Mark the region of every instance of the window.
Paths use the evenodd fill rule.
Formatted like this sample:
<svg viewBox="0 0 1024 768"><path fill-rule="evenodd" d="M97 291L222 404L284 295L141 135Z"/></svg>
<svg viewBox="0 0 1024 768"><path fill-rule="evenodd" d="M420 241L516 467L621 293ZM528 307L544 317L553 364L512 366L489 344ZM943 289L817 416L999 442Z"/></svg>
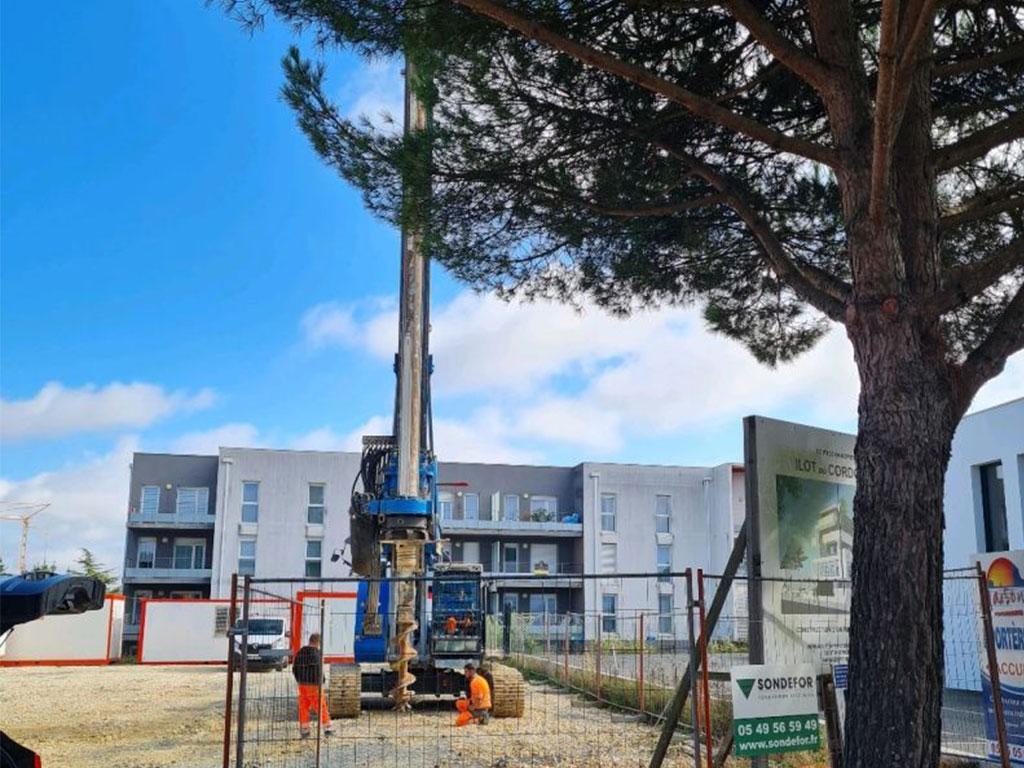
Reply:
<svg viewBox="0 0 1024 768"><path fill-rule="evenodd" d="M615 573L617 570L617 544L605 542L601 544L601 572L606 573Z"/></svg>
<svg viewBox="0 0 1024 768"><path fill-rule="evenodd" d="M557 611L557 605L556 596L551 593L534 593L529 595L529 613L534 614L545 614L554 615Z"/></svg>
<svg viewBox="0 0 1024 768"><path fill-rule="evenodd" d="M204 517L209 514L209 489L196 487L179 487L177 491L176 508L176 514L183 517L195 518Z"/></svg>
<svg viewBox="0 0 1024 768"><path fill-rule="evenodd" d="M670 533L671 504L671 497L668 495L657 495L655 499L655 511L656 533Z"/></svg>
<svg viewBox="0 0 1024 768"><path fill-rule="evenodd" d="M535 522L549 522L556 521L558 517L557 510L557 498L542 496L533 496L530 500L530 519Z"/></svg>
<svg viewBox="0 0 1024 768"><path fill-rule="evenodd" d="M243 482L241 518L241 522L258 523L259 491L259 482Z"/></svg>
<svg viewBox="0 0 1024 768"><path fill-rule="evenodd" d="M660 574L658 578L658 582L669 582L670 578L667 574L671 572L672 566L671 547L667 545L657 545L657 572Z"/></svg>
<svg viewBox="0 0 1024 768"><path fill-rule="evenodd" d="M140 510L140 514L145 515L154 515L158 512L159 508L160 490L159 486L143 486L141 490Z"/></svg>
<svg viewBox="0 0 1024 768"><path fill-rule="evenodd" d="M325 506L324 507L325 486L322 484L309 484L308 489L307 523L312 524L323 524L324 520Z"/></svg>
<svg viewBox="0 0 1024 768"><path fill-rule="evenodd" d="M229 624L229 606L215 606L214 627L213 633L215 637L222 636L226 636Z"/></svg>
<svg viewBox="0 0 1024 768"><path fill-rule="evenodd" d="M613 634L617 632L617 596L614 594L602 594L602 606L601 627L603 632Z"/></svg>
<svg viewBox="0 0 1024 768"><path fill-rule="evenodd" d="M140 538L137 547L137 566L140 568L154 568L156 556L156 538Z"/></svg>
<svg viewBox="0 0 1024 768"><path fill-rule="evenodd" d="M1002 466L1001 461L978 467L980 478L982 509L985 533L985 545L988 552L1004 551L1009 550L1009 543Z"/></svg>
<svg viewBox="0 0 1024 768"><path fill-rule="evenodd" d="M601 531L615 532L616 526L617 498L615 494L606 493L602 493L600 498L601 524Z"/></svg>
<svg viewBox="0 0 1024 768"><path fill-rule="evenodd" d="M507 607L514 613L518 611L518 606L519 602L517 593L504 592L502 595L502 607L503 611Z"/></svg>
<svg viewBox="0 0 1024 768"><path fill-rule="evenodd" d="M306 541L305 572L305 577L319 578L321 574L322 550L322 541L318 539L310 539Z"/></svg>
<svg viewBox="0 0 1024 768"><path fill-rule="evenodd" d="M519 497L516 495L508 495L504 497L504 519L510 521L519 521Z"/></svg>
<svg viewBox="0 0 1024 768"><path fill-rule="evenodd" d="M206 544L204 539L193 539L175 538L174 543L174 569L205 569L205 556Z"/></svg>
<svg viewBox="0 0 1024 768"><path fill-rule="evenodd" d="M509 573L514 573L518 572L518 544L506 544L504 547L504 572Z"/></svg>
<svg viewBox="0 0 1024 768"><path fill-rule="evenodd" d="M453 494L449 491L441 491L438 495L438 503L441 519L445 520L449 520L453 519Z"/></svg>
<svg viewBox="0 0 1024 768"><path fill-rule="evenodd" d="M464 497L464 519L469 520L479 520L479 495L467 493Z"/></svg>
<svg viewBox="0 0 1024 768"><path fill-rule="evenodd" d="M185 600L183 599L194 600L203 599L202 591L192 590L172 590L169 594L170 599Z"/></svg>
<svg viewBox="0 0 1024 768"><path fill-rule="evenodd" d="M673 618L672 595L659 595L658 600L658 630L660 634L667 635L673 634Z"/></svg>
<svg viewBox="0 0 1024 768"><path fill-rule="evenodd" d="M238 576L255 575L256 549L256 538L245 537L239 539L239 551Z"/></svg>

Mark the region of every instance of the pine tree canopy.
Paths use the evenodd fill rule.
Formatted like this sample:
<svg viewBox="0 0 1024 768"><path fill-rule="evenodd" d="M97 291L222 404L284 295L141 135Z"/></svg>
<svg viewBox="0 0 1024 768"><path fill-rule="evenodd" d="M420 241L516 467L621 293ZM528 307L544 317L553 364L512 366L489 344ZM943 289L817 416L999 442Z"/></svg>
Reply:
<svg viewBox="0 0 1024 768"><path fill-rule="evenodd" d="M360 190L374 214L424 231L431 255L468 284L507 295L593 301L619 314L647 306L700 302L710 327L743 341L762 362L784 361L812 345L833 320L848 323L856 311L895 298L899 309L921 317L952 367L970 361L994 367L1021 344L1024 304L1020 291L1024 260L1024 3L1001 0L905 0L902 4L843 0L466 0L420 3L397 0L229 0L226 5L243 23L258 26L269 12L312 32L322 46L349 47L369 57L406 57L416 65L418 96L433 109L430 129L414 136L346 117L328 97L326 68L292 49L285 59L284 95L319 155ZM851 238L868 227L870 239L895 239L902 259L882 278L851 249ZM430 197L402 194L429 169Z"/></svg>

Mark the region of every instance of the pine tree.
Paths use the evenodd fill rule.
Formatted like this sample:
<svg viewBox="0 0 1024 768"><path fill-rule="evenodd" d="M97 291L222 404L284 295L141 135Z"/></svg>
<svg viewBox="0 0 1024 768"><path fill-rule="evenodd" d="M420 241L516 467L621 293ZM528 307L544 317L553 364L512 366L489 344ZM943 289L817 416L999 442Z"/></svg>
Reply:
<svg viewBox="0 0 1024 768"><path fill-rule="evenodd" d="M113 574L113 569L104 569L101 564L97 563L93 554L88 548L81 548L79 557L75 564L78 566L77 572L82 575L98 579L105 585L108 594L112 594L119 591L118 581L117 577Z"/></svg>
<svg viewBox="0 0 1024 768"><path fill-rule="evenodd" d="M759 360L774 366L809 348L832 325L841 325L851 342L860 380L849 701L844 758L848 768L934 768L939 758L942 675L942 484L954 430L977 392L1024 343L1024 5L1018 0L503 0L457 0L423 3L394 0L225 0L231 14L254 27L269 13L311 31L320 45L348 47L368 56L409 56L420 78L413 86L434 115L430 130L407 138L346 118L325 93L325 68L292 50L286 57L284 95L319 155L361 190L370 210L390 221L419 228L433 256L460 279L503 295L552 296L574 303L587 298L613 311L698 302L710 328L743 341ZM428 170L433 196L403 205L403 190L422 183Z"/></svg>

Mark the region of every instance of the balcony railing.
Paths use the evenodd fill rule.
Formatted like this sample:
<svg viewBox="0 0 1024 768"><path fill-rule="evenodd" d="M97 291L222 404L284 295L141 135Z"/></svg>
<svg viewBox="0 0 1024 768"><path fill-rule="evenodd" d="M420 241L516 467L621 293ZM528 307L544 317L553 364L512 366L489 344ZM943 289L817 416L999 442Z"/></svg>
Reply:
<svg viewBox="0 0 1024 768"><path fill-rule="evenodd" d="M143 513L133 504L129 509L127 521L130 526L137 525L143 527L158 527L162 526L179 527L213 527L215 523L215 515L200 511L193 510L167 513L163 512L149 512Z"/></svg>
<svg viewBox="0 0 1024 768"><path fill-rule="evenodd" d="M211 579L212 574L212 567L195 567L192 558L178 557L180 558L142 558L138 559L130 558L126 559L124 575L125 579L148 581L168 581L191 582Z"/></svg>
<svg viewBox="0 0 1024 768"><path fill-rule="evenodd" d="M515 519L456 519L442 518L441 525L444 530L455 533L461 531L484 532L512 532L530 535L562 535L577 536L582 535L583 526L577 515L568 515L557 519L547 514Z"/></svg>

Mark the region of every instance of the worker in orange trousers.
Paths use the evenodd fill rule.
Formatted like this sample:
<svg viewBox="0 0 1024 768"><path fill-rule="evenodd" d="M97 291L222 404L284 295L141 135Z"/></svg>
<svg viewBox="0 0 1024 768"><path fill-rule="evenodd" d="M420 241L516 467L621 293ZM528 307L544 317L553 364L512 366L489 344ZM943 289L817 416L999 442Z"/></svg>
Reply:
<svg viewBox="0 0 1024 768"><path fill-rule="evenodd" d="M308 644L299 650L293 662L293 675L298 685L298 699L300 734L302 738L308 738L311 732L309 714L310 710L318 714L325 733L328 737L333 731L323 686L322 661L320 650L320 634L314 633L310 635Z"/></svg>
<svg viewBox="0 0 1024 768"><path fill-rule="evenodd" d="M490 687L486 679L476 671L475 665L467 663L464 668L464 673L469 685L469 698L461 698L456 701L456 707L459 713L455 723L456 727L464 726L474 721L479 725L485 725L489 720L492 705Z"/></svg>

